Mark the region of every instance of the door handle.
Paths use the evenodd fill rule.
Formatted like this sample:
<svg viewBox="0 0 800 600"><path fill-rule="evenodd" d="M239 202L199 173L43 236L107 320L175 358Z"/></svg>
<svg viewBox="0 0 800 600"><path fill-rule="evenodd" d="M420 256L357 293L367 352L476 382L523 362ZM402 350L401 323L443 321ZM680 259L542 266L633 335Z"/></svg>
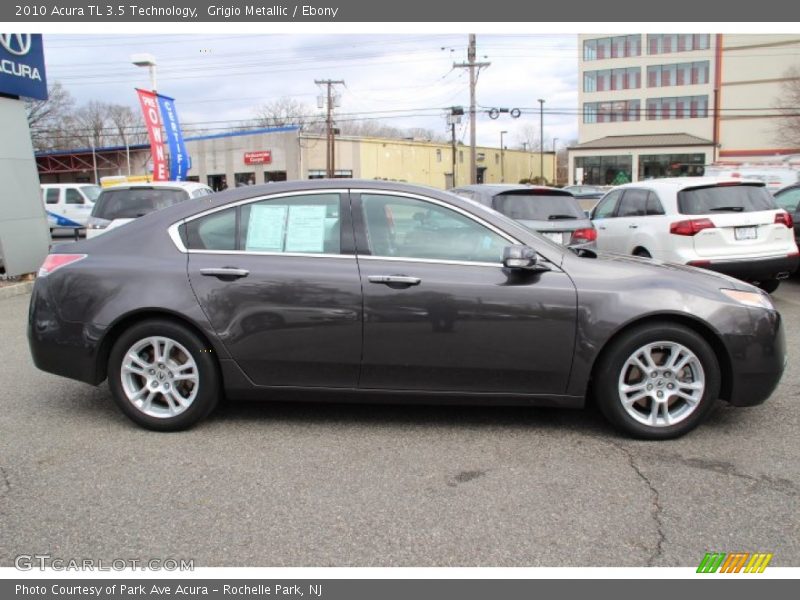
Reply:
<svg viewBox="0 0 800 600"><path fill-rule="evenodd" d="M634 229L638 228L638 225L632 224L630 224L629 227L630 229Z"/></svg>
<svg viewBox="0 0 800 600"><path fill-rule="evenodd" d="M223 267L221 268L204 268L200 269L200 275L217 277L223 279L236 279L246 277L249 275L249 270L232 267Z"/></svg>
<svg viewBox="0 0 800 600"><path fill-rule="evenodd" d="M368 277L370 283L384 284L389 285L413 286L421 284L421 279L416 277L397 275L372 275Z"/></svg>

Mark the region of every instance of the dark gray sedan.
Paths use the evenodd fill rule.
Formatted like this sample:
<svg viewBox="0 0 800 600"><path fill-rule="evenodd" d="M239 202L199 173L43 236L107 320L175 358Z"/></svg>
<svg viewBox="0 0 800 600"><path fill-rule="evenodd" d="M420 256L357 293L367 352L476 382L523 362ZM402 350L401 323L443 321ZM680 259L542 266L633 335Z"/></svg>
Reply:
<svg viewBox="0 0 800 600"><path fill-rule="evenodd" d="M593 224L572 194L562 189L543 186L504 184L478 184L453 188L450 192L476 201L522 223L525 226L560 244L575 246L594 247L597 234Z"/></svg>
<svg viewBox="0 0 800 600"><path fill-rule="evenodd" d="M42 265L30 302L29 342L35 364L43 370L96 385L107 379L115 401L132 420L150 429L173 430L189 427L210 413L220 398L317 398L325 394L356 400L391 399L580 407L592 397L612 423L633 436L661 439L679 436L699 424L719 397L736 406L758 405L771 395L784 370L785 350L781 318L767 294L742 282L704 270L570 248L553 242L498 213L466 199L432 189L374 181L319 180L240 188L174 205L141 218L97 238L58 246Z"/></svg>

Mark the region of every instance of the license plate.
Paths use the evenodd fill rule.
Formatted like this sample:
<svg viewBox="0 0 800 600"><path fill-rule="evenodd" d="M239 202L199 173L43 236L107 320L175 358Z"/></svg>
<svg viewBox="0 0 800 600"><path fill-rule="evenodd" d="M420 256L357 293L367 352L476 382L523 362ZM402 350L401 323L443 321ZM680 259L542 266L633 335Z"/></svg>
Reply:
<svg viewBox="0 0 800 600"><path fill-rule="evenodd" d="M752 226L750 227L736 227L734 230L736 240L748 240L757 238L757 227Z"/></svg>
<svg viewBox="0 0 800 600"><path fill-rule="evenodd" d="M563 237L561 232L555 233L547 232L543 232L543 235L547 238L557 243L562 244Z"/></svg>

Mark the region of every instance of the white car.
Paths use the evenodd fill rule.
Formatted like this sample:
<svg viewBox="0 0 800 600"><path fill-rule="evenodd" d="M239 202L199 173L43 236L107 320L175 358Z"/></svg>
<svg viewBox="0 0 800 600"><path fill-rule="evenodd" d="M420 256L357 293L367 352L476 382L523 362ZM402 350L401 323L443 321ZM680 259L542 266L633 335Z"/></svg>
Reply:
<svg viewBox="0 0 800 600"><path fill-rule="evenodd" d="M130 183L112 186L104 189L95 204L87 225L87 238L95 237L110 229L118 227L146 214L186 200L212 194L213 190L208 186L194 182L171 182Z"/></svg>
<svg viewBox="0 0 800 600"><path fill-rule="evenodd" d="M627 184L614 188L601 199L590 215L597 230L597 250L633 255L700 267L724 273L755 284L770 293L777 288L780 281L796 270L800 259L794 238L792 217L776 204L763 182L738 179L686 177L652 180Z"/></svg>
<svg viewBox="0 0 800 600"><path fill-rule="evenodd" d="M41 184L42 197L51 231L58 228L66 228L75 229L85 227L95 203L101 192L100 186L82 183L67 183L63 184Z"/></svg>

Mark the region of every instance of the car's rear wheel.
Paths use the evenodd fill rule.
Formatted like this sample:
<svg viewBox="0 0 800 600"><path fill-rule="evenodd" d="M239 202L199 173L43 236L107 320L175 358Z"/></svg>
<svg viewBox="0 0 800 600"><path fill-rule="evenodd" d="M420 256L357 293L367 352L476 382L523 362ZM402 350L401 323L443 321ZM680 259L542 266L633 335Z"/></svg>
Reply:
<svg viewBox="0 0 800 600"><path fill-rule="evenodd" d="M220 381L216 363L207 345L191 330L177 323L165 320L149 320L130 327L118 339L110 352L108 370L109 386L115 400L125 414L139 425L153 430L170 431L186 429L206 417L216 405L220 394Z"/></svg>
<svg viewBox="0 0 800 600"><path fill-rule="evenodd" d="M681 436L696 427L707 415L718 397L720 386L720 372L715 353L702 336L685 326L666 323L652 323L630 330L614 341L604 354L597 368L594 390L598 405L605 416L616 427L633 436L646 439L667 439Z"/></svg>
<svg viewBox="0 0 800 600"><path fill-rule="evenodd" d="M763 281L758 283L758 287L770 294L776 291L780 285L780 281L776 279L771 279L773 280L769 280Z"/></svg>

